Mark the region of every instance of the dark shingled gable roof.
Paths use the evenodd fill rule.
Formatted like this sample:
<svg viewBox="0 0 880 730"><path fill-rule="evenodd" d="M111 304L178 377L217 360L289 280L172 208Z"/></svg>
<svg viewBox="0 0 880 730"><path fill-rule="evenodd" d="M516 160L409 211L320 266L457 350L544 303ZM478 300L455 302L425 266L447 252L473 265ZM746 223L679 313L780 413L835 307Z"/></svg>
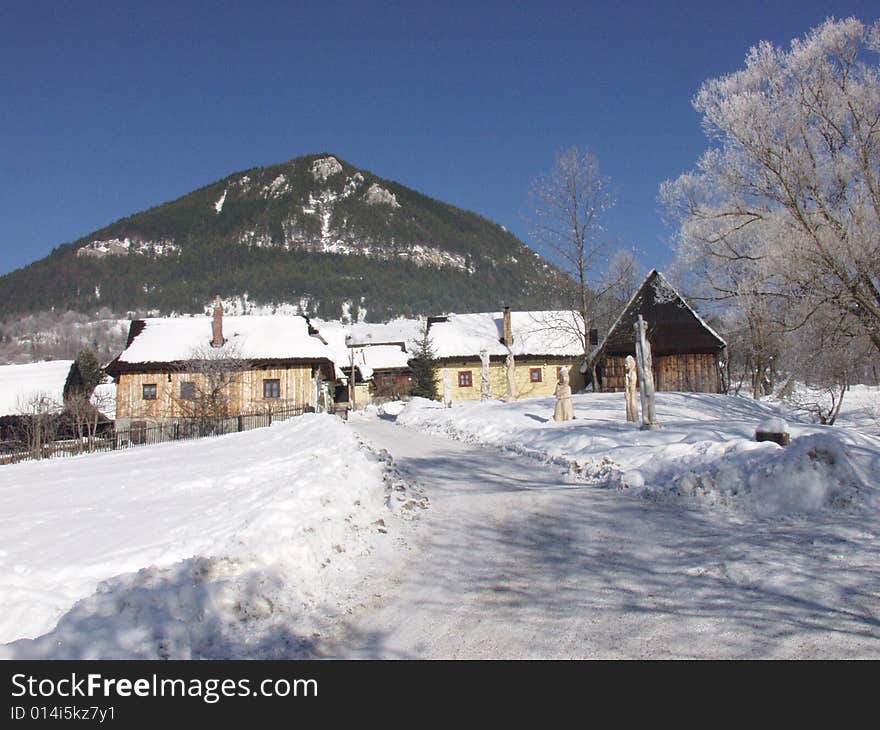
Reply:
<svg viewBox="0 0 880 730"><path fill-rule="evenodd" d="M670 283L656 269L651 271L610 329L604 340L592 353L593 359L606 355L621 355L634 353L634 325L640 313L648 325L648 337L653 354L661 355L718 351L726 347L726 343L696 312Z"/></svg>

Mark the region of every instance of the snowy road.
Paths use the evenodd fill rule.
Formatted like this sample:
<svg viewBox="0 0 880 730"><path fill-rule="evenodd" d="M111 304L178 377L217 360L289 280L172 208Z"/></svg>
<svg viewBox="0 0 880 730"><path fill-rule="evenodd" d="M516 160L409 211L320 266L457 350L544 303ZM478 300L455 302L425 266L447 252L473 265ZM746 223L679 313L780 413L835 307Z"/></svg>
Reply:
<svg viewBox="0 0 880 730"><path fill-rule="evenodd" d="M323 653L344 658L736 658L880 657L880 526L830 512L807 519L743 520L725 514L652 503L623 492L573 484L554 467L421 433L380 420L353 419L350 426L377 449L388 449L404 474L424 487L433 504L419 527L412 552L370 581L371 602L355 611Z"/></svg>

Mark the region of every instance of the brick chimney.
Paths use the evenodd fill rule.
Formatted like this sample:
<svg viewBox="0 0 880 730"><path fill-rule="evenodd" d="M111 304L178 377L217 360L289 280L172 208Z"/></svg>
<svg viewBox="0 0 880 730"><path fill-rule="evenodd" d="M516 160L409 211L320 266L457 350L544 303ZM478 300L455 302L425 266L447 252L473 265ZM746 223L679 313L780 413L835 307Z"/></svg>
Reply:
<svg viewBox="0 0 880 730"><path fill-rule="evenodd" d="M222 347L225 341L223 334L223 309L219 294L215 298L213 314L212 331L212 335L211 347Z"/></svg>
<svg viewBox="0 0 880 730"><path fill-rule="evenodd" d="M513 345L514 339L512 332L511 316L510 307L508 306L504 306L503 311L503 343L509 347Z"/></svg>

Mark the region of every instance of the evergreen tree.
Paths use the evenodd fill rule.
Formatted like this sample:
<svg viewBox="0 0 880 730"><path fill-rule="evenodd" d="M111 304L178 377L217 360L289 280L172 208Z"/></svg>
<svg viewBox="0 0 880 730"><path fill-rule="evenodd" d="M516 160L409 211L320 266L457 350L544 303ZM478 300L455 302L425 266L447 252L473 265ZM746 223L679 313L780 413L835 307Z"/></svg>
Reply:
<svg viewBox="0 0 880 730"><path fill-rule="evenodd" d="M79 396L87 398L92 394L97 385L101 383L104 377L104 372L98 357L93 350L86 348L78 353L73 366L70 371L64 386L63 395L65 400Z"/></svg>
<svg viewBox="0 0 880 730"><path fill-rule="evenodd" d="M419 338L415 343L413 358L410 362L413 381L412 395L438 401L439 397L437 388L436 373L437 360L426 322Z"/></svg>

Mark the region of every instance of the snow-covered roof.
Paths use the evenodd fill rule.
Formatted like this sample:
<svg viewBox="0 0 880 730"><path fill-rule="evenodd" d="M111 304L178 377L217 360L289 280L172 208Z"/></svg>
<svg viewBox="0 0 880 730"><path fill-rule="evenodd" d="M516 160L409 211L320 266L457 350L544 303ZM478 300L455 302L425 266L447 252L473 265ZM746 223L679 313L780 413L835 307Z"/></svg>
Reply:
<svg viewBox="0 0 880 730"><path fill-rule="evenodd" d="M511 352L515 356L540 355L574 357L583 354L583 346L577 332L582 331L582 319L577 312L565 310L550 310L546 311L511 311L511 322L513 345L509 348L500 342L503 334L503 312L463 314L450 314L441 319L432 319L430 330L432 344L437 358L478 357L483 349L491 356L503 356Z"/></svg>
<svg viewBox="0 0 880 730"><path fill-rule="evenodd" d="M387 323L368 323L364 322L346 323L335 321L312 320L332 351L337 367L347 374L351 366L352 348L354 352L354 363L362 379L368 380L372 377L375 370L402 369L408 367L408 362L411 357L411 344L418 336L425 322L419 320L399 318Z"/></svg>
<svg viewBox="0 0 880 730"><path fill-rule="evenodd" d="M345 341L347 332L341 322L319 322L319 331L322 338L326 342L336 369L336 378L347 383L348 377L346 368L350 368L350 353Z"/></svg>
<svg viewBox="0 0 880 730"><path fill-rule="evenodd" d="M361 348L355 348L360 351L364 366L371 373L377 370L400 369L408 367L408 363L412 355L396 345L374 345Z"/></svg>
<svg viewBox="0 0 880 730"><path fill-rule="evenodd" d="M26 403L38 395L45 395L58 404L62 404L64 387L72 364L72 359L42 362L0 366L0 416L19 414Z"/></svg>
<svg viewBox="0 0 880 730"><path fill-rule="evenodd" d="M405 343L407 349L411 349L410 344L418 339L425 324L425 320L400 318L385 323L375 323L357 322L347 326L353 346L383 345L395 343Z"/></svg>
<svg viewBox="0 0 880 730"><path fill-rule="evenodd" d="M226 343L220 348L211 348L212 322L211 317L167 318L153 318L141 320L144 326L116 361L121 364L134 364L179 362L201 357L208 353L237 358L261 360L316 359L334 360L333 353L322 337L310 334L308 320L301 316L223 316L223 333Z"/></svg>
<svg viewBox="0 0 880 730"><path fill-rule="evenodd" d="M350 336L352 346L368 346L404 343L410 349L409 344L418 338L424 325L424 320L414 319L398 318L386 323L382 323L326 321L318 319L311 319L314 326L318 328L324 338L333 346L332 340L338 339L340 331L343 335L340 340L344 346L344 336Z"/></svg>

